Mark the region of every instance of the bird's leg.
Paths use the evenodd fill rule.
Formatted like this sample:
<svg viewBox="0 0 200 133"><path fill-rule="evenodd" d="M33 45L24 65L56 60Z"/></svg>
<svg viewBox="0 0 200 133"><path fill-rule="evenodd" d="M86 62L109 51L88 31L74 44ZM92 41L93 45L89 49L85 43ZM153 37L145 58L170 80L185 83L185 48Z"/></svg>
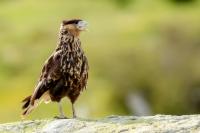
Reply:
<svg viewBox="0 0 200 133"><path fill-rule="evenodd" d="M71 95L69 95L70 100L72 105L72 108L73 118L77 118L76 112L75 109L74 104L79 95L79 93L77 94L73 95L75 94Z"/></svg>
<svg viewBox="0 0 200 133"><path fill-rule="evenodd" d="M55 118L60 119L67 119L67 118L64 114L61 101L58 103L59 111L60 115L55 117Z"/></svg>
<svg viewBox="0 0 200 133"><path fill-rule="evenodd" d="M75 110L74 103L72 103L72 106L73 118L77 118L76 111Z"/></svg>
<svg viewBox="0 0 200 133"><path fill-rule="evenodd" d="M65 117L62 106L61 102L59 102L59 109L60 115L61 117Z"/></svg>

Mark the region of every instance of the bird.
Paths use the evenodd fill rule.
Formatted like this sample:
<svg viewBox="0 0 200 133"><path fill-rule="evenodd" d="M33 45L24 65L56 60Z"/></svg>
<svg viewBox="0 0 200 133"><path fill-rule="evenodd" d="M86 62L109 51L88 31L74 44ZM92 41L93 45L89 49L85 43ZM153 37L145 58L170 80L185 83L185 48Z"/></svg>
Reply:
<svg viewBox="0 0 200 133"><path fill-rule="evenodd" d="M72 107L73 118L77 118L76 111L74 105L75 102L78 98L83 90L85 90L87 85L89 67L87 58L81 46L80 35L81 32L87 30L88 25L87 21L80 19L72 19L68 20L62 20L59 33L59 40L56 48L48 59L45 62L41 74L32 94L24 99L22 107L23 111L22 116L24 117L28 115L42 102L46 103L53 102L58 102L59 114L56 118L63 119L67 118L64 113L61 103L62 98L68 97L71 103Z"/></svg>

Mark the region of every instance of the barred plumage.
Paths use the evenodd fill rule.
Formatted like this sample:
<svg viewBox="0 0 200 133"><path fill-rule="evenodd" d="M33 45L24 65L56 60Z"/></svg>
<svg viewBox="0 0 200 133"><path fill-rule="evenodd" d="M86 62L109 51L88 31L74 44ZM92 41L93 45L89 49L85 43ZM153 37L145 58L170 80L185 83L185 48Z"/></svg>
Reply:
<svg viewBox="0 0 200 133"><path fill-rule="evenodd" d="M39 80L38 84L35 89L32 95L27 97L23 100L24 104L22 108L24 109L23 115L27 115L38 105L38 101L43 100L46 102L51 101L60 102L63 97L67 96L70 100L72 104L73 113L73 117L76 117L75 110L73 105L83 89L86 88L88 76L88 62L83 50L81 47L81 43L79 37L79 33L84 30L86 26L86 22L82 20L76 19L71 20L62 22L60 31L59 36L59 43L56 49L46 62L42 70L42 73ZM58 118L65 118L61 107L59 103L60 112L61 114Z"/></svg>

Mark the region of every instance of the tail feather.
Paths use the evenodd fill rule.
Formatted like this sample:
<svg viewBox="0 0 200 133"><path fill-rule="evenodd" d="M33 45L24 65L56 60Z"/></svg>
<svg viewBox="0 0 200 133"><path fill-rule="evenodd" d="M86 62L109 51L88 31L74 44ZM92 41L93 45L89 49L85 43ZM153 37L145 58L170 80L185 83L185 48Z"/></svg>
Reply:
<svg viewBox="0 0 200 133"><path fill-rule="evenodd" d="M24 110L22 114L24 116L28 115L36 106L36 104L32 105L30 104L31 98L31 96L29 96L25 98L22 102L24 103L22 107L23 111Z"/></svg>
<svg viewBox="0 0 200 133"><path fill-rule="evenodd" d="M30 105L30 106L25 109L22 114L22 116L26 116L32 112L33 110L34 108L35 110L35 106Z"/></svg>
<svg viewBox="0 0 200 133"><path fill-rule="evenodd" d="M41 97L36 99L32 100L32 95L31 95L27 97L22 101L23 105L22 107L23 111L22 116L25 116L31 113L33 110L34 109L43 101L46 103L48 103L52 100L51 99L49 95L49 91L45 91L47 92L43 93Z"/></svg>
<svg viewBox="0 0 200 133"><path fill-rule="evenodd" d="M27 97L22 101L24 103L22 107L22 109L26 109L29 105L30 103L31 95Z"/></svg>
<svg viewBox="0 0 200 133"><path fill-rule="evenodd" d="M48 88L52 86L52 82L48 82L45 80L41 80L36 87L32 95L25 98L22 102L24 103L22 107L23 111L22 115L25 116L31 113L33 109L35 109L39 104L40 103L41 103L44 99L46 103L47 102L51 100L50 99Z"/></svg>

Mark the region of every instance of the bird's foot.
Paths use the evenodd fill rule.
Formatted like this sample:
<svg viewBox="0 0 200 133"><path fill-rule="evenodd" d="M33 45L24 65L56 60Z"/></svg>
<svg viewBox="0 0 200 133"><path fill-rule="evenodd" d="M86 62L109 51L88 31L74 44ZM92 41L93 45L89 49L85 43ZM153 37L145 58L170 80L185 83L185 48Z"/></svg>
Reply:
<svg viewBox="0 0 200 133"><path fill-rule="evenodd" d="M68 119L68 117L64 116L56 116L53 118L58 119Z"/></svg>
<svg viewBox="0 0 200 133"><path fill-rule="evenodd" d="M73 115L73 119L76 119L77 117L77 115Z"/></svg>

